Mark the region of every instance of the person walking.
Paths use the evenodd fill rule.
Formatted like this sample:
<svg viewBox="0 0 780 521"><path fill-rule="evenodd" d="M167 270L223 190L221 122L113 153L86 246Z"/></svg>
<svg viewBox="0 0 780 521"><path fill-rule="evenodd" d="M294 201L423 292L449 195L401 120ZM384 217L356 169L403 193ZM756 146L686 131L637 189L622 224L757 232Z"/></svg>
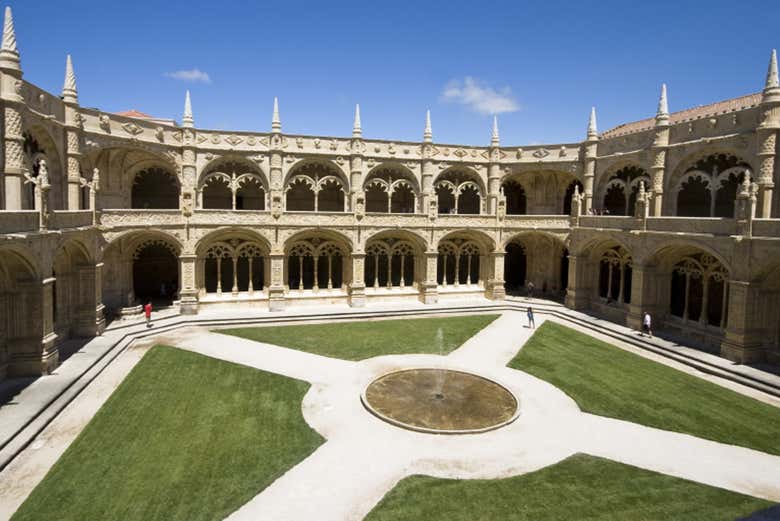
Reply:
<svg viewBox="0 0 780 521"><path fill-rule="evenodd" d="M151 327L151 321L152 305L151 301L148 301L146 305L144 307L144 311L146 319L146 327L149 328Z"/></svg>
<svg viewBox="0 0 780 521"><path fill-rule="evenodd" d="M646 311L643 316L642 323L642 327L643 333L647 333L652 339L652 320L651 315Z"/></svg>
<svg viewBox="0 0 780 521"><path fill-rule="evenodd" d="M534 329L535 329L534 313L532 307L529 306L527 309L528 327Z"/></svg>

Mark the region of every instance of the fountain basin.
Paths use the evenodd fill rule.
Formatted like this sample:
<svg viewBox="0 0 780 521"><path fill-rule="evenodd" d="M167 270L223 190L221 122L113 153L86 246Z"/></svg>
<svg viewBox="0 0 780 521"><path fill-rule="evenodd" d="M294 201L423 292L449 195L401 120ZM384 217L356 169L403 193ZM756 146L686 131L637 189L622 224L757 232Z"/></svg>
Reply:
<svg viewBox="0 0 780 521"><path fill-rule="evenodd" d="M519 416L519 401L509 390L497 382L484 377L462 371L434 368L416 368L390 372L375 379L367 387L361 397L364 407L380 419L404 429L439 434L469 434L480 433L499 428L514 421Z"/></svg>

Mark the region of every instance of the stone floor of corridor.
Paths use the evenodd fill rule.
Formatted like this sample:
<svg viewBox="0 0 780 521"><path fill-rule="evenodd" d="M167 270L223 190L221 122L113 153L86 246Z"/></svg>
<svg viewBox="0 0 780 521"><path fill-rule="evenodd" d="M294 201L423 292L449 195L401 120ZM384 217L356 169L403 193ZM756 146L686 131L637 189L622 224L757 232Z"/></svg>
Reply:
<svg viewBox="0 0 780 521"><path fill-rule="evenodd" d="M328 440L315 451L229 517L231 521L257 519L282 520L294 519L361 520L398 481L413 473L452 478L503 478L542 469L576 453L584 453L774 501L780 503L780 457L748 449L580 412L575 402L557 388L526 373L505 367L534 332L525 325L525 313L505 310L499 318L447 356L423 355L391 355L355 362L334 359L282 347L259 343L208 331L214 327L190 326L141 338L121 353L0 473L0 520L9 518L152 344L164 343L213 357L311 382L311 387L301 405L306 422ZM501 429L477 435L445 437L402 430L381 421L363 409L358 396L375 377L390 370L421 365L464 370L499 381L519 398L522 413L516 421ZM11 435L24 417L47 400L55 388L56 376L39 379L19 394L12 405L0 408L0 441ZM74 375L99 356L100 342L108 344L142 324L110 328L106 335L84 346L58 369L60 375ZM610 343L780 407L780 400L746 387L698 372L693 368L609 338ZM291 309L280 317L304 317L313 313L352 313L356 310L330 307ZM398 306L369 306L364 312L410 310L410 305ZM209 318L236 317L236 311L211 312ZM537 314L537 327L546 320L559 319ZM438 309L420 305L421 311Z"/></svg>

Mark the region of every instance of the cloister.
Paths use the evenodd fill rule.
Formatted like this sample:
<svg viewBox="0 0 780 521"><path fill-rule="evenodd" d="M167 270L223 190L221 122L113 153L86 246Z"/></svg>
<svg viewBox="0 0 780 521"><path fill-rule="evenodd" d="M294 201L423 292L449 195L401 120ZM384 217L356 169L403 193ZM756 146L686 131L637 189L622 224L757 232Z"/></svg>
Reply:
<svg viewBox="0 0 780 521"><path fill-rule="evenodd" d="M23 79L15 41L5 37L0 54L1 100L4 110L3 168L0 190L0 377L50 372L58 363L58 346L68 338L99 335L108 320L136 317L145 301L181 314L197 313L201 307L247 305L261 312L308 304L346 303L355 307L395 299L427 303L460 298L500 299L525 294L530 283L537 295L636 328L644 311L653 314L657 330L743 363L780 358L778 249L780 206L774 186L780 116L780 88L773 54L762 93L670 113L664 85L655 116L598 133L594 109L582 142L523 146L501 144L496 120L487 147L435 143L429 113L421 142L364 139L358 110L349 138L284 134L276 99L270 132L235 132L197 129L189 92L180 124L80 106L72 61L68 58L62 96L49 93Z"/></svg>

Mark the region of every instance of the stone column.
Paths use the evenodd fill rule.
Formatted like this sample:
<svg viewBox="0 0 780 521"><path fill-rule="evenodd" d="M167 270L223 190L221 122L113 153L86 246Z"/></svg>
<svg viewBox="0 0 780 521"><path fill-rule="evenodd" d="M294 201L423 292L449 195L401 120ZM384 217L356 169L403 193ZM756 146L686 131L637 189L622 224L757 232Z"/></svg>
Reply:
<svg viewBox="0 0 780 521"><path fill-rule="evenodd" d="M659 295L658 272L656 266L645 266L636 264L632 266L631 287L631 301L628 306L628 312L626 318L627 326L637 330L641 329L642 323L642 317L644 312L649 312L655 323L659 325L660 321L659 311L662 309L659 302Z"/></svg>
<svg viewBox="0 0 780 521"><path fill-rule="evenodd" d="M763 361L765 356L765 348L763 338L763 332L760 320L762 314L759 285L748 282L731 280L728 284L728 310L727 325L724 339L721 344L720 355L737 363L749 363Z"/></svg>
<svg viewBox="0 0 780 521"><path fill-rule="evenodd" d="M488 206L487 210L490 215L496 215L498 206L497 203L499 197L501 173L500 166L498 162L500 159L500 152L498 148L490 148L489 155L491 162L488 168Z"/></svg>
<svg viewBox="0 0 780 521"><path fill-rule="evenodd" d="M431 158L433 154L433 148L431 144L424 144L422 148L421 179L421 189L422 193L421 202L422 207L418 210L422 213L426 213L429 211L430 201L436 196L433 188L434 166Z"/></svg>
<svg viewBox="0 0 780 521"><path fill-rule="evenodd" d="M101 299L102 292L101 287L101 271L103 264L99 263L95 265L78 266L76 275L78 295L76 299L78 303L76 323L73 325L75 334L84 337L100 335L105 328L105 320L103 316L103 305Z"/></svg>
<svg viewBox="0 0 780 521"><path fill-rule="evenodd" d="M197 196L197 172L196 163L195 130L192 128L184 128L182 132L183 136L182 147L182 164L180 178L181 187L180 200L180 206L182 213L187 217L191 216L196 206Z"/></svg>
<svg viewBox="0 0 780 521"><path fill-rule="evenodd" d="M358 206L358 200L362 192L363 178L363 159L362 155L364 146L362 140L358 138L352 138L350 146L352 154L350 158L350 207L346 210L354 212Z"/></svg>
<svg viewBox="0 0 780 521"><path fill-rule="evenodd" d="M285 301L284 268L285 257L283 253L272 253L268 256L271 267L271 282L269 288L269 311L283 311L286 305Z"/></svg>
<svg viewBox="0 0 780 521"><path fill-rule="evenodd" d="M66 159L67 173L67 184L68 188L67 199L67 209L72 210L80 210L81 178L81 167L80 163L81 153L80 145L81 137L81 129L79 121L80 115L78 111L78 102L70 101L66 101L65 106Z"/></svg>
<svg viewBox="0 0 780 521"><path fill-rule="evenodd" d="M24 170L23 162L24 154L23 150L22 121L20 109L20 104L4 99L5 106L4 111L4 170L3 174L4 180L5 210L21 210L23 206Z"/></svg>
<svg viewBox="0 0 780 521"><path fill-rule="evenodd" d="M663 212L663 203L665 179L667 151L669 146L670 134L670 127L666 85L662 85L657 112L655 120L655 130L654 139L651 149L651 164L650 166L653 200L651 207L651 212L653 216L661 216Z"/></svg>
<svg viewBox="0 0 780 521"><path fill-rule="evenodd" d="M193 254L183 254L179 256L180 266L180 312L185 315L190 315L197 314L199 306L197 281L196 272L197 256Z"/></svg>
<svg viewBox="0 0 780 521"><path fill-rule="evenodd" d="M587 214L593 206L593 192L596 164L597 147L598 143L598 137L589 136L584 144L584 168L583 187L584 205L583 212Z"/></svg>
<svg viewBox="0 0 780 521"><path fill-rule="evenodd" d="M421 287L421 299L424 304L435 304L438 300L437 266L438 256L438 251L426 251L424 255L424 269L425 267L424 278Z"/></svg>
<svg viewBox="0 0 780 521"><path fill-rule="evenodd" d="M352 267L352 280L349 286L350 305L353 307L365 307L366 301L364 273L365 253L351 253Z"/></svg>
<svg viewBox="0 0 780 521"><path fill-rule="evenodd" d="M569 269L567 293L565 299L565 305L570 308L576 310L583 310L587 308L592 289L590 283L590 278L587 273L588 263L587 258L582 256L576 256L571 253L569 255Z"/></svg>
<svg viewBox="0 0 780 521"><path fill-rule="evenodd" d="M504 272L505 252L503 251L497 250L490 253L487 257L490 261L492 269L492 272L486 284L486 297L495 300L505 300L506 294L504 284Z"/></svg>
<svg viewBox="0 0 780 521"><path fill-rule="evenodd" d="M270 155L270 170L269 174L270 180L270 209L272 214L275 218L279 218L283 211L283 201L284 195L283 188L282 155L279 150L273 150Z"/></svg>
<svg viewBox="0 0 780 521"><path fill-rule="evenodd" d="M758 199L759 218L772 218L772 198L774 183L775 157L777 153L777 135L780 128L780 102L765 111L766 116L757 130L759 169L757 183L759 188Z"/></svg>

